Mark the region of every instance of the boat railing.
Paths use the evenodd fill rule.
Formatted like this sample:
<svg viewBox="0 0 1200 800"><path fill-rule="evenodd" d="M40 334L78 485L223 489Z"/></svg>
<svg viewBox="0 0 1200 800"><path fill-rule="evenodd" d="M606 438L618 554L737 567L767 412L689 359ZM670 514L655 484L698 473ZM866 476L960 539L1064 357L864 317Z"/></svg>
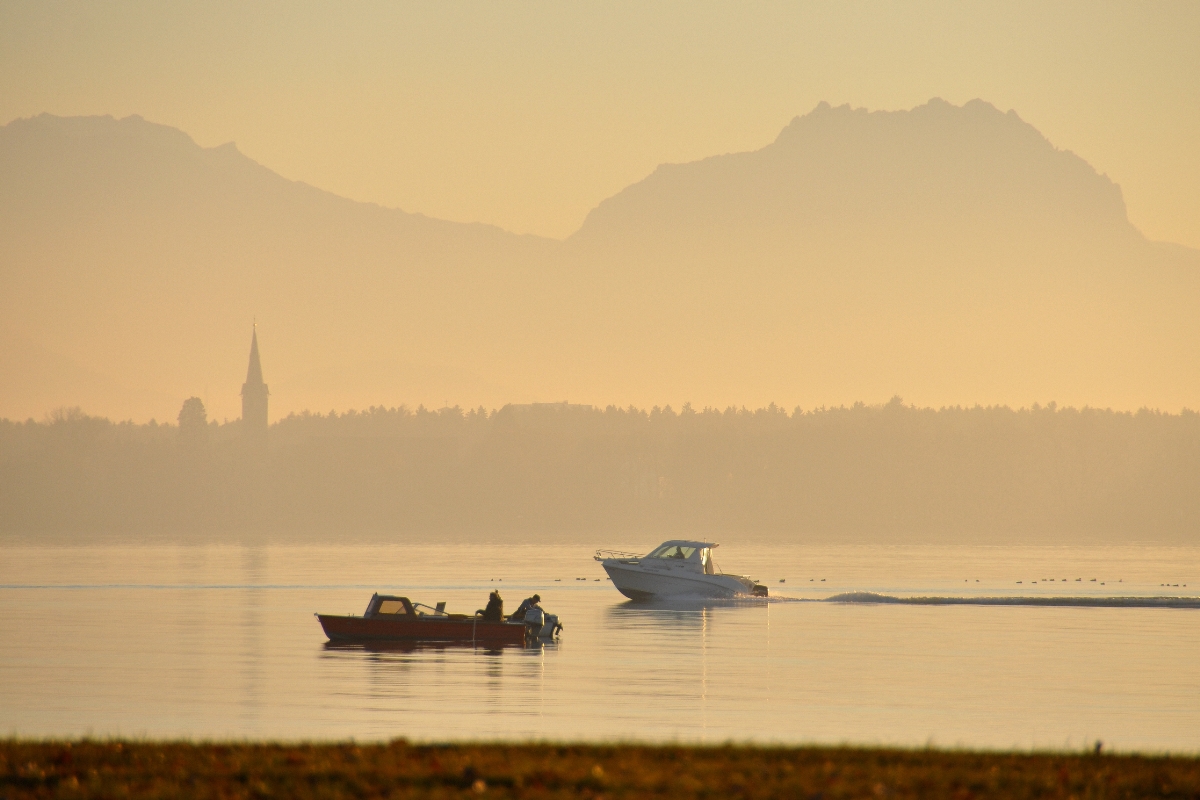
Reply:
<svg viewBox="0 0 1200 800"><path fill-rule="evenodd" d="M594 560L601 561L611 559L620 561L626 563L638 563L643 556L641 554L624 552L612 550L600 549L595 552Z"/></svg>

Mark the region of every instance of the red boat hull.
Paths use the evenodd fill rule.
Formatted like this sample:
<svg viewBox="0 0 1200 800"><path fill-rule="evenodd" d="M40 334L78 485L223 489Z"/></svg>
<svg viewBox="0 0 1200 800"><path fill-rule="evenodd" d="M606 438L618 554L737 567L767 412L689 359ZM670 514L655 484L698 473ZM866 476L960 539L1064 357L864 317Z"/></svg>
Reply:
<svg viewBox="0 0 1200 800"><path fill-rule="evenodd" d="M389 614L370 617L327 615L316 614L318 619L328 638L332 641L404 640L473 642L486 645L509 644L523 645L526 640L526 627L523 623L483 621L475 618L453 620L431 616L414 617L398 614Z"/></svg>

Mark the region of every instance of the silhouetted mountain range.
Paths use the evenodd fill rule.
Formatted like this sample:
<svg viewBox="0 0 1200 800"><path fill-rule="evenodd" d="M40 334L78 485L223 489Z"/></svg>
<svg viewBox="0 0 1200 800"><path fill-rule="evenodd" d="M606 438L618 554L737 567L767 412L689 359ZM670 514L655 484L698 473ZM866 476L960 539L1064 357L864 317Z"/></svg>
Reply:
<svg viewBox="0 0 1200 800"><path fill-rule="evenodd" d="M197 394L206 386L235 401L252 317L271 322L265 358L269 378L285 393L288 378L362 359L463 363L475 358L501 359L487 321L513 314L526 302L526 288L557 243L510 234L491 226L458 224L348 200L277 175L244 156L231 144L205 150L178 130L136 118L41 116L12 122L0 131L0 237L4 240L2 316L11 329L125 387L100 399L90 392L57 402L109 408L114 415L154 413L157 390ZM5 387L3 414L39 399L39 383L21 376ZM158 412L172 414L174 399Z"/></svg>
<svg viewBox="0 0 1200 800"><path fill-rule="evenodd" d="M1057 401L1122 407L1195 405L1200 392L1199 252L1146 241L1128 222L1119 188L1076 155L1056 149L1030 125L979 100L957 107L936 99L911 111L876 112L819 106L762 149L661 168L599 205L565 243L353 202L279 176L242 155L232 144L205 150L180 131L133 117L17 119L0 130L0 301L6 341L26 354L5 359L0 416L22 416L69 404L112 416L172 417L184 397L202 393L216 416L234 416L252 316L257 317L274 410L448 401L499 406L509 400L564 398L597 402L836 403L902 394L920 403Z"/></svg>
<svg viewBox="0 0 1200 800"><path fill-rule="evenodd" d="M683 386L704 386L736 402L739 388L753 387L754 401L800 396L812 402L881 398L893 391L934 404L1001 400L1015 405L1054 398L1082 404L1181 407L1200 399L1200 330L1194 310L1200 300L1200 252L1146 241L1128 221L1120 189L1074 154L1056 149L1030 125L979 100L958 107L936 99L911 111L877 112L823 105L786 126L775 142L760 150L662 166L647 178L599 204L567 244L565 256L586 279L580 298L591 312L577 323L595 331L609 318L626 322L608 335L628 352L653 342L655 361L642 361L641 383L666 370Z"/></svg>
<svg viewBox="0 0 1200 800"><path fill-rule="evenodd" d="M771 144L757 151L716 156L692 163L663 165L645 179L601 203L571 240L590 247L677 246L703 242L755 239L766 235L804 249L821 240L856 237L866 230L889 231L898 244L910 243L921 234L952 238L1069 237L1083 234L1107 238L1141 238L1129 223L1120 189L1073 153L1058 150L1013 111L1006 114L978 99L959 108L937 98L911 111L877 112L820 104L811 114L795 118Z"/></svg>

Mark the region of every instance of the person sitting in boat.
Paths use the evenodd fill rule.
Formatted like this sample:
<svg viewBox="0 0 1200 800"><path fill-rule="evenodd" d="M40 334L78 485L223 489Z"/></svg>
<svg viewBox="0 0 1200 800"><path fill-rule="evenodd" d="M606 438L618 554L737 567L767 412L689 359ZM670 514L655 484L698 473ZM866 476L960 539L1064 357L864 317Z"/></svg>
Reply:
<svg viewBox="0 0 1200 800"><path fill-rule="evenodd" d="M525 621L527 612L531 609L537 607L540 602L540 595L535 594L530 597L523 600L517 610L508 618L513 621Z"/></svg>
<svg viewBox="0 0 1200 800"><path fill-rule="evenodd" d="M498 622L503 621L503 602L498 590L493 590L490 594L486 609L476 612L477 615L482 615L483 621L491 621Z"/></svg>

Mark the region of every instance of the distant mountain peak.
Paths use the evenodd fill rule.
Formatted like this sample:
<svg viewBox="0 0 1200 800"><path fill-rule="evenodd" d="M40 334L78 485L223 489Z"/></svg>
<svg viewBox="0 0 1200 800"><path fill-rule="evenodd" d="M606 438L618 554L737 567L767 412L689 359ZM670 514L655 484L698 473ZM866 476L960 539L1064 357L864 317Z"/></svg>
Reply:
<svg viewBox="0 0 1200 800"><path fill-rule="evenodd" d="M1057 148L1014 111L1003 112L980 98L958 106L936 97L912 109L883 112L821 102L807 114L793 118L771 143L756 151L715 156L696 162L660 166L647 178L601 203L587 218L574 240L649 244L658 239L724 236L739 229L806 242L836 229L853 236L898 227L957 233L968 228L986 237L1073 236L1085 231L1123 236L1137 233L1128 222L1121 189L1075 154Z"/></svg>
<svg viewBox="0 0 1200 800"><path fill-rule="evenodd" d="M965 123L985 123L1000 124L1017 122L1035 132L1034 128L1020 119L1015 110L1003 112L987 101L977 98L957 106L939 97L933 97L925 103L911 109L891 110L870 110L864 107L854 107L847 103L835 107L826 101L821 101L808 114L795 116L781 131L775 141L786 141L798 135L808 125L834 124L852 120L872 122L876 124L902 125L905 120L922 120L932 122L959 121Z"/></svg>
<svg viewBox="0 0 1200 800"><path fill-rule="evenodd" d="M32 117L14 119L0 129L0 135L51 136L86 138L92 137L133 138L145 141L155 140L189 148L202 149L185 131L171 126L147 121L140 115L134 114L118 119L111 115L63 116L43 113Z"/></svg>

